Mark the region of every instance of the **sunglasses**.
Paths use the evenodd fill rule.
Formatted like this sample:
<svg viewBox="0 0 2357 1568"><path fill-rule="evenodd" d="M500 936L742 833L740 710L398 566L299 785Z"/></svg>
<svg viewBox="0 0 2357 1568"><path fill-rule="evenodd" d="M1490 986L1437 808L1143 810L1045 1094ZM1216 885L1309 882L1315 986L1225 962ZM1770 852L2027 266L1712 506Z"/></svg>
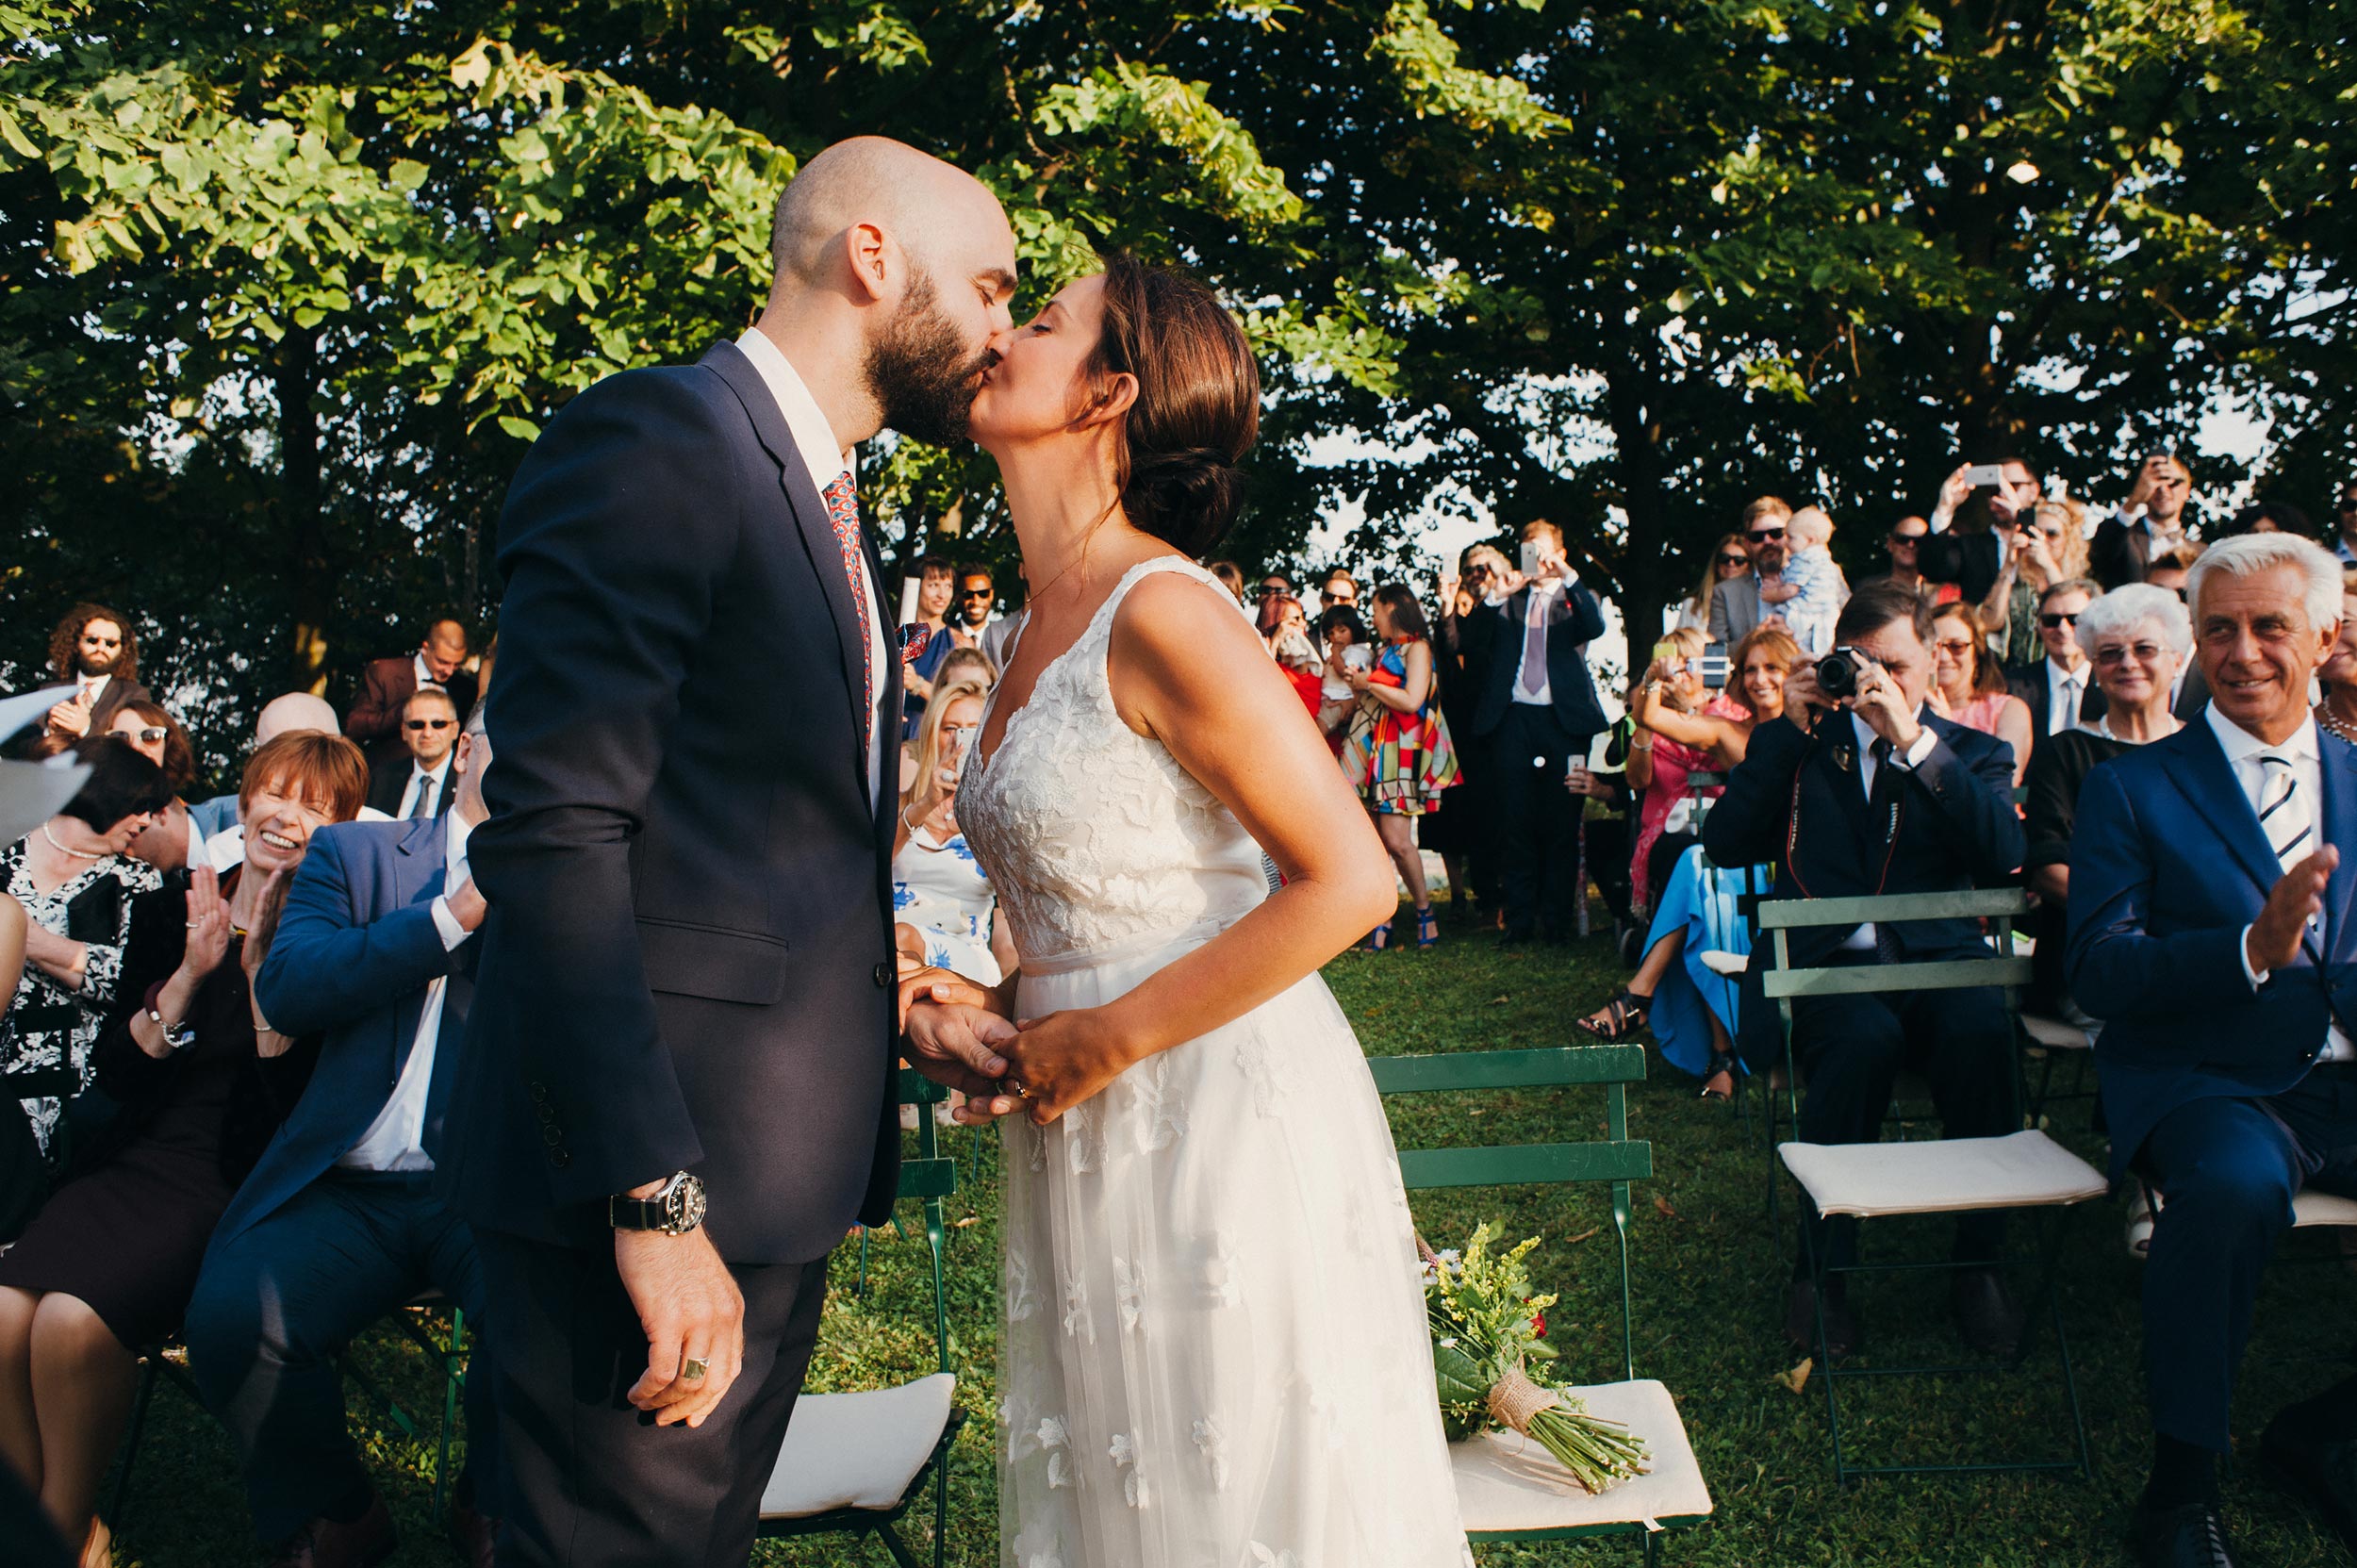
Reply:
<svg viewBox="0 0 2357 1568"><path fill-rule="evenodd" d="M2342 514L2357 513L2357 497L2344 497L2337 503L2337 511Z"/></svg>
<svg viewBox="0 0 2357 1568"><path fill-rule="evenodd" d="M2039 615L2038 619L2041 627L2048 630L2052 630L2067 626L2074 627L2079 617L2076 613L2049 613Z"/></svg>
<svg viewBox="0 0 2357 1568"><path fill-rule="evenodd" d="M981 599L988 599L993 597L994 590L987 587L964 590L960 597L966 600Z"/></svg>
<svg viewBox="0 0 2357 1568"><path fill-rule="evenodd" d="M88 647L118 648L122 645L120 639L85 635L79 639L81 644Z"/></svg>
<svg viewBox="0 0 2357 1568"><path fill-rule="evenodd" d="M1786 536L1785 530L1780 527L1763 530L1755 530L1748 533L1747 537L1755 543L1783 540Z"/></svg>
<svg viewBox="0 0 2357 1568"><path fill-rule="evenodd" d="M1329 591L1322 590L1320 596L1322 601L1328 605L1355 605L1356 602L1355 594L1347 592L1339 594Z"/></svg>
<svg viewBox="0 0 2357 1568"><path fill-rule="evenodd" d="M2148 642L2139 642L2132 645L2115 645L2099 649L2093 655L2093 661L2098 667L2110 668L2118 666L2133 654L2138 663L2150 665L2159 657L2162 651L2158 645Z"/></svg>
<svg viewBox="0 0 2357 1568"><path fill-rule="evenodd" d="M1888 536L1888 541L1892 547L1913 547L1919 544L1925 536L1921 535L1899 534L1894 533Z"/></svg>
<svg viewBox="0 0 2357 1568"><path fill-rule="evenodd" d="M135 731L120 732L125 739L150 744L161 743L166 737L168 732L162 727L149 726Z"/></svg>
<svg viewBox="0 0 2357 1568"><path fill-rule="evenodd" d="M1717 566L1741 568L1750 566L1750 559L1748 555L1738 553L1722 553L1717 558Z"/></svg>
<svg viewBox="0 0 2357 1568"><path fill-rule="evenodd" d="M424 719L404 719L404 728L409 731L416 732L431 729L438 731L453 727L455 721L449 718L439 718Z"/></svg>
<svg viewBox="0 0 2357 1568"><path fill-rule="evenodd" d="M1266 598L1287 595L1292 592L1290 585L1279 583L1264 583L1258 589L1260 597Z"/></svg>

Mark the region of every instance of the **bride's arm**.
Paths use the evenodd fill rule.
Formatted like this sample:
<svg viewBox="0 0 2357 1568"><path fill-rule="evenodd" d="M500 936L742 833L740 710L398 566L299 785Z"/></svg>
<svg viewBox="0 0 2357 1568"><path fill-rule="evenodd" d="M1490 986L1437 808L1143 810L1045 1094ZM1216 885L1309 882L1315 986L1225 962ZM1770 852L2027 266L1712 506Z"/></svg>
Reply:
<svg viewBox="0 0 2357 1568"><path fill-rule="evenodd" d="M1286 885L1223 934L1167 966L1113 1003L1034 1021L1008 1049L1031 1098L1031 1118L1046 1123L1089 1098L1130 1065L1230 1022L1302 980L1397 909L1393 872L1367 815L1292 688L1233 606L1190 577L1159 573L1137 584L1116 615L1107 666L1114 704L1124 722L1163 743L1182 767L1227 805L1286 875Z"/></svg>

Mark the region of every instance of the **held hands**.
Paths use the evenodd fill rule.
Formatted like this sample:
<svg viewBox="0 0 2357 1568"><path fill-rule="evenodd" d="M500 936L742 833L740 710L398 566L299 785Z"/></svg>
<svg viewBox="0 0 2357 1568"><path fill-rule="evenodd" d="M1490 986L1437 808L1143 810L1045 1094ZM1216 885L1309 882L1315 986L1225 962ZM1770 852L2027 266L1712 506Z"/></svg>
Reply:
<svg viewBox="0 0 2357 1568"><path fill-rule="evenodd" d="M2274 886L2257 920L2253 922L2245 938L2245 955L2254 972L2264 974L2288 966L2298 957L2308 920L2321 916L2324 892L2340 858L2339 848L2327 844L2294 866Z"/></svg>
<svg viewBox="0 0 2357 1568"><path fill-rule="evenodd" d="M997 1093L1000 1083L1014 1069L1001 1050L1016 1037L1016 1028L1004 1015L1009 1003L997 994L944 969L924 967L902 978L898 988L904 1055L909 1065L930 1079L960 1091L967 1099L952 1113L961 1123L980 1124L1014 1112L1022 1103L1013 1096Z"/></svg>
<svg viewBox="0 0 2357 1568"><path fill-rule="evenodd" d="M635 1408L654 1414L656 1425L700 1427L718 1405L742 1370L744 1352L743 1300L737 1286L701 1227L680 1236L649 1230L616 1230L615 1243L617 1268L649 1342L648 1367L625 1395ZM685 1376L690 1360L705 1363L701 1378ZM633 1196L652 1196L661 1182L634 1190Z"/></svg>
<svg viewBox="0 0 2357 1568"><path fill-rule="evenodd" d="M1116 1025L1106 1007L1062 1011L1020 1022L1020 1035L1010 1050L1014 1059L1012 1073L1027 1091L1023 1102L1033 1124L1046 1126L1095 1096L1141 1058L1136 1045Z"/></svg>

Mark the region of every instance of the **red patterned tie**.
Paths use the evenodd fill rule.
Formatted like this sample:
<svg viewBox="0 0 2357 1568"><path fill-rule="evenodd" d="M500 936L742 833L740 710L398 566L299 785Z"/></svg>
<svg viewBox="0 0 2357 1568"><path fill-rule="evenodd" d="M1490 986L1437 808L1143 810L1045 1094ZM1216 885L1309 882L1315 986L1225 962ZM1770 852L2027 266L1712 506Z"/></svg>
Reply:
<svg viewBox="0 0 2357 1568"><path fill-rule="evenodd" d="M862 568L863 550L856 496L852 478L848 470L839 473L823 493L831 523L837 537L857 616L864 676L864 714L872 711L875 696L871 622L871 615Z"/></svg>

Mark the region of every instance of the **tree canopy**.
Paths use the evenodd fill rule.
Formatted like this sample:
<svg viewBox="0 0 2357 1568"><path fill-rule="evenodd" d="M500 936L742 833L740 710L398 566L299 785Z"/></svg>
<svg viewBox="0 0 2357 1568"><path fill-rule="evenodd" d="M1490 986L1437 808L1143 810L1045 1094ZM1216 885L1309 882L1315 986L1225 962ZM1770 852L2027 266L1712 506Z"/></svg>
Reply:
<svg viewBox="0 0 2357 1568"><path fill-rule="evenodd" d="M1402 0L1091 7L1016 0L803 0L742 14L672 0L216 6L0 0L0 469L8 473L5 674L28 682L50 621L77 596L123 602L218 761L271 692L321 681L340 704L360 660L406 648L436 613L490 624L498 597L487 556L506 480L537 429L575 391L618 368L688 358L748 323L766 290L769 208L799 160L843 135L890 133L974 170L1001 195L1016 228L1031 304L1113 244L1201 269L1239 308L1262 353L1270 402L1251 511L1230 550L1252 566L1296 565L1321 512L1360 500L1360 559L1404 566L1416 545L1405 520L1437 507L1553 519L1635 622L1685 586L1749 492L1823 500L1865 544L1960 458L2015 451L2100 479L2151 440L2182 443L2204 401L2230 393L2275 422L2279 473L2297 503L2347 471L2350 173L2348 1L2096 0L2079 5ZM890 558L943 548L1004 566L1013 549L988 465L975 454L882 442L863 481Z"/></svg>

